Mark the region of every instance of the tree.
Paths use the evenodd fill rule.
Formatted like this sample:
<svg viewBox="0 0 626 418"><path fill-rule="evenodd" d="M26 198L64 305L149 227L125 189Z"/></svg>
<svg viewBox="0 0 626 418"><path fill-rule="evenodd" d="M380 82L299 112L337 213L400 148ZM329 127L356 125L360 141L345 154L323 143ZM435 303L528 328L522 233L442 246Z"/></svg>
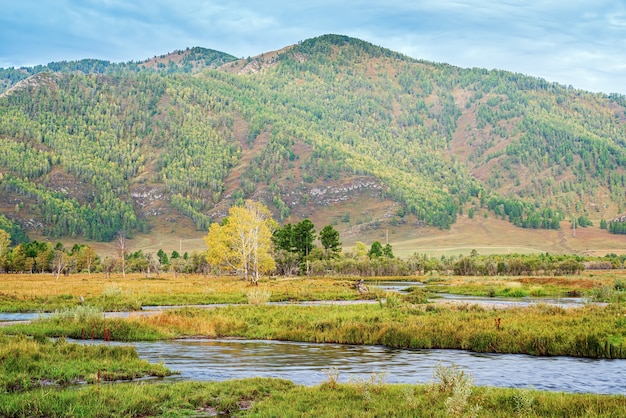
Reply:
<svg viewBox="0 0 626 418"><path fill-rule="evenodd" d="M372 244L368 253L369 258L375 258L383 256L383 248L382 244L378 241L374 241Z"/></svg>
<svg viewBox="0 0 626 418"><path fill-rule="evenodd" d="M260 203L246 200L243 206L233 206L229 211L229 215L222 224L213 223L209 229L209 233L205 238L208 248L206 258L210 265L223 267L234 270L246 280L257 283L260 274L275 270L275 263L271 254L272 240L272 233L275 228L275 224L268 209Z"/></svg>
<svg viewBox="0 0 626 418"><path fill-rule="evenodd" d="M53 266L57 282L61 272L66 268L68 261L68 255L63 251L59 249L55 249L54 253Z"/></svg>
<svg viewBox="0 0 626 418"><path fill-rule="evenodd" d="M308 255L313 247L313 242L316 236L315 231L315 227L313 223L308 219L304 219L304 220L296 224L293 229L293 232L296 250L300 252L304 258Z"/></svg>
<svg viewBox="0 0 626 418"><path fill-rule="evenodd" d="M170 269L174 274L174 278L178 278L178 274L182 273L185 269L187 265L187 261L184 259L180 257L172 257L170 263Z"/></svg>
<svg viewBox="0 0 626 418"><path fill-rule="evenodd" d="M1 229L0 230L0 265L1 267L4 263L5 256L8 249L11 241L9 233Z"/></svg>
<svg viewBox="0 0 626 418"><path fill-rule="evenodd" d="M394 256L391 244L387 243L383 248L383 255L388 258L391 259L395 258L394 257Z"/></svg>
<svg viewBox="0 0 626 418"><path fill-rule="evenodd" d="M354 253L355 251L355 257L359 258L362 257L367 256L368 251L365 243L359 241L355 243Z"/></svg>
<svg viewBox="0 0 626 418"><path fill-rule="evenodd" d="M125 278L126 264L126 257L129 251L129 244L128 240L124 231L119 231L117 236L116 245L116 250L121 266L123 278Z"/></svg>
<svg viewBox="0 0 626 418"><path fill-rule="evenodd" d="M105 257L104 261L102 263L103 272L104 272L107 279L110 278L111 273L115 268L116 264L116 260L113 258L109 257Z"/></svg>
<svg viewBox="0 0 626 418"><path fill-rule="evenodd" d="M169 265L169 259L166 253L161 249L159 249L157 253L158 260L161 266L161 268L166 269Z"/></svg>
<svg viewBox="0 0 626 418"><path fill-rule="evenodd" d="M277 250L281 250L289 252L295 252L296 250L294 233L294 229L292 224L288 223L278 228L274 231L272 240Z"/></svg>
<svg viewBox="0 0 626 418"><path fill-rule="evenodd" d="M92 267L95 263L97 259L97 255L94 249L91 246L83 245L79 251L79 256L80 266L87 269L89 276L91 273Z"/></svg>
<svg viewBox="0 0 626 418"><path fill-rule="evenodd" d="M338 231L331 225L326 225L320 232L320 240L324 249L326 257L328 258L335 255L341 251L341 243L339 239L340 236Z"/></svg>

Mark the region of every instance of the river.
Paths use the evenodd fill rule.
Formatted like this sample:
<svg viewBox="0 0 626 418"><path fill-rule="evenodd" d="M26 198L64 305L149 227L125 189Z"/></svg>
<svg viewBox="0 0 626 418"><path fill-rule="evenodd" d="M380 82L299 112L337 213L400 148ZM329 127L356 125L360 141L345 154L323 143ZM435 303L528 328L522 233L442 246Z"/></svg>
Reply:
<svg viewBox="0 0 626 418"><path fill-rule="evenodd" d="M433 374L438 364L448 366L455 364L472 375L477 385L536 389L554 391L609 394L626 394L626 360L589 359L566 357L540 357L512 354L492 354L474 353L457 350L414 350L392 349L379 346L365 346L248 340L227 340L183 339L168 341L131 343L137 350L140 357L153 363L161 362L169 368L181 372L174 379L207 381L212 379L217 381L250 377L274 377L288 379L303 385L317 385L327 380L324 369L337 368L340 381L345 382L351 379L369 379L372 373L385 373L387 383L425 383L433 381Z"/></svg>

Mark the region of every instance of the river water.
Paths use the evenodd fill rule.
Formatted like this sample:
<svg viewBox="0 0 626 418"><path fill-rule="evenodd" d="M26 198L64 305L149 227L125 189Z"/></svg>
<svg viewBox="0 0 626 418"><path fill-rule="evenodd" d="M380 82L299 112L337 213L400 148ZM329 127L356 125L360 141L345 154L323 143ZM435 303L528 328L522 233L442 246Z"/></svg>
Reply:
<svg viewBox="0 0 626 418"><path fill-rule="evenodd" d="M434 381L433 374L438 364L449 366L455 364L473 376L475 384L501 387L530 388L553 391L611 394L626 394L626 360L587 359L566 357L541 357L507 354L482 354L456 350L413 350L393 349L377 346L365 346L248 340L223 340L185 339L169 341L132 343L141 358L154 363L161 362L169 368L181 372L172 379L208 381L217 381L250 377L274 377L288 379L303 385L316 385L328 380L324 369L337 368L340 381L347 382L351 379L369 379L372 373L385 373L386 383L426 383Z"/></svg>

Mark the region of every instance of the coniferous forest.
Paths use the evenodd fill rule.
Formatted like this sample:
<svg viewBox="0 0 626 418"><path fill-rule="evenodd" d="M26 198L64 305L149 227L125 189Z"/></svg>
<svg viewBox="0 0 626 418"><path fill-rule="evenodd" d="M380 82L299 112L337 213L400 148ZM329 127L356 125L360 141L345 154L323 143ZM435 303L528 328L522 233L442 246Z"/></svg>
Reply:
<svg viewBox="0 0 626 418"><path fill-rule="evenodd" d="M352 179L367 178L380 189L380 198L398 202L400 213L413 215L424 224L448 229L461 213L484 210L521 228L559 229L561 221L577 218L609 219L608 232L623 233L617 217L626 210L626 97L591 93L525 75L496 70L464 69L444 64L416 60L357 39L327 34L278 51L240 60L216 51L193 47L142 62L114 63L94 60L54 63L30 68L0 69L0 227L10 233L14 243L24 241L29 229L53 237L79 237L110 242L118 232L146 232L173 213L187 218L201 231L222 218L230 205L252 198L264 201L278 221L287 222L296 208L314 204L315 189L324 183L349 184Z"/></svg>

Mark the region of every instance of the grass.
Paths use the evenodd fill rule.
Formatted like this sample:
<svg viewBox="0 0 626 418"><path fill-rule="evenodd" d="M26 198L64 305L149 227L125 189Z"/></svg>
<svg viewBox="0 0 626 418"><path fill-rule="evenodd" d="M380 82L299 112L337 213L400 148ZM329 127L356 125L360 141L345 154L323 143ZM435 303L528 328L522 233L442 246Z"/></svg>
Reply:
<svg viewBox="0 0 626 418"><path fill-rule="evenodd" d="M32 339L23 335L11 336L0 334L0 392L18 392L45 385L66 385L78 382L96 383L99 379L103 381L128 380L146 376L155 376L164 377L172 373L162 365L149 363L139 359L133 347L97 345L84 345L68 343L63 339L53 341L43 338Z"/></svg>
<svg viewBox="0 0 626 418"><path fill-rule="evenodd" d="M617 304L567 309L546 305L500 310L486 309L476 305L414 305L408 302L395 301L391 304L342 306L235 306L209 310L191 309L165 312L159 315L139 319L139 323L170 333L181 335L216 337L235 337L309 342L381 345L396 348L433 348L460 349L478 352L519 353L542 356L558 355L595 358L626 358L626 308Z"/></svg>
<svg viewBox="0 0 626 418"><path fill-rule="evenodd" d="M429 385L388 385L383 374L341 385L337 369L327 368L327 383L314 387L295 386L292 382L275 379L248 379L218 383L198 382L120 384L58 389L57 385L97 381L98 370L102 380L130 379L148 375L160 376L169 373L160 365L143 365L132 348L70 344L62 339L54 343L44 337L102 338L109 336L115 340L152 340L186 336L233 337L318 342L383 345L398 348L452 348L483 352L519 353L587 357L626 358L626 306L619 301L608 305L566 309L546 305L498 310L472 305L426 304L423 288L414 288L409 294L379 293L368 296L380 298L380 304L337 306L273 306L262 303L268 300L356 299L351 279L297 279L263 280L261 295L254 296L253 287L235 278L165 277L153 281L130 275L129 279L79 276L62 277L57 284L52 277L10 276L3 286L2 298L28 301L46 298L46 290L61 306L48 318L1 328L0 338L0 416L188 416L217 413L242 416L352 416L357 417L392 416L477 416L482 417L539 416L626 416L625 396L582 395L473 386L471 378L454 369L438 369L437 381ZM598 289L623 293L624 281L618 274L597 274L571 278L465 278L431 277L431 285L440 289L508 289L507 293L547 294L573 291L589 292ZM198 300L238 301L239 305L212 309L179 309L145 317L137 315L126 319L103 319L103 307L89 302L125 298L141 302L162 300L164 304L191 303ZM81 306L78 295L84 295L85 302Z"/></svg>
<svg viewBox="0 0 626 418"><path fill-rule="evenodd" d="M3 286L0 292L0 312L47 312L80 305L84 303L108 311L129 311L141 309L142 306L210 304L217 303L247 303L251 284L234 277L206 277L194 275L175 278L171 275L163 275L158 279L147 279L141 274L128 274L125 280L120 276L112 276L109 280L103 274L79 274L63 277L57 281L50 275L20 275L9 274L0 276ZM271 293L271 301L338 300L352 300L362 297L352 286L353 279L313 278L287 278L274 280L263 279L263 289ZM376 297L374 292L369 297Z"/></svg>
<svg viewBox="0 0 626 418"><path fill-rule="evenodd" d="M534 416L557 417L617 417L626 415L626 397L618 396L554 393L529 390L475 387L471 385L457 386L464 389L465 403L449 401L454 395L454 389L445 390L438 381L425 385L390 385L371 380L332 385L327 383L314 387L297 386L286 380L253 378L235 381L217 382L194 382L104 385L100 388L86 387L76 390L61 390L41 389L20 393L0 394L0 416L13 417L50 417L73 416L91 417L114 416L140 417L145 416L193 416L216 415L259 417L382 417L448 417L453 416L502 417L530 417ZM455 409L450 406L464 407Z"/></svg>
<svg viewBox="0 0 626 418"><path fill-rule="evenodd" d="M37 337L63 337L79 339L106 339L118 341L153 341L170 338L172 334L158 329L152 326L138 322L139 317L131 317L127 319L117 318L105 319L102 310L96 307L84 306L80 306L73 308L69 308L53 313L47 318L42 317L27 324L16 324L5 327L1 330L7 334L25 334Z"/></svg>
<svg viewBox="0 0 626 418"><path fill-rule="evenodd" d="M52 275L0 275L3 287L0 293L0 312L49 312L83 304L95 306L107 311L128 311L139 310L143 306L166 305L186 305L224 303L244 304L249 302L249 292L258 292L248 283L233 277L178 276L163 275L159 278L147 279L139 274L127 275L126 279L117 276L107 279L102 274L79 274L63 277L57 282ZM452 277L435 275L395 278L371 278L367 283L381 283L387 280L416 280L427 282L427 289L434 292L443 292L468 295L513 297L536 296L564 297L571 295L591 295L597 288L621 286L624 281L624 272L588 272L582 275L567 277ZM289 278L269 279L265 278L260 283L264 292L269 295L269 301L351 300L363 298L374 299L385 295L371 286L369 294L360 295L353 287L354 278Z"/></svg>
<svg viewBox="0 0 626 418"><path fill-rule="evenodd" d="M623 272L617 273L613 272L607 273L588 272L582 275L562 277L524 276L465 277L459 276L426 276L426 290L433 292L486 297L550 297L557 298L561 297L580 296L592 297L599 289L615 287L614 283L619 283L619 277L623 276Z"/></svg>
<svg viewBox="0 0 626 418"><path fill-rule="evenodd" d="M169 310L156 315L126 319L106 319L84 307L35 321L31 324L15 324L4 328L5 333L24 333L37 336L61 336L77 338L110 338L123 341L160 339L185 336L234 337L293 341L380 345L396 348L437 348L470 350L475 352L520 353L543 356L558 355L595 358L626 358L626 306L619 304L566 309L548 305L540 305L500 310L484 308L478 305L413 304L411 295L403 296L392 294L377 305L327 306L306 306L236 305L222 308Z"/></svg>
<svg viewBox="0 0 626 418"><path fill-rule="evenodd" d="M269 290L256 287L247 291L248 304L265 304L270 301L271 296L271 292Z"/></svg>

